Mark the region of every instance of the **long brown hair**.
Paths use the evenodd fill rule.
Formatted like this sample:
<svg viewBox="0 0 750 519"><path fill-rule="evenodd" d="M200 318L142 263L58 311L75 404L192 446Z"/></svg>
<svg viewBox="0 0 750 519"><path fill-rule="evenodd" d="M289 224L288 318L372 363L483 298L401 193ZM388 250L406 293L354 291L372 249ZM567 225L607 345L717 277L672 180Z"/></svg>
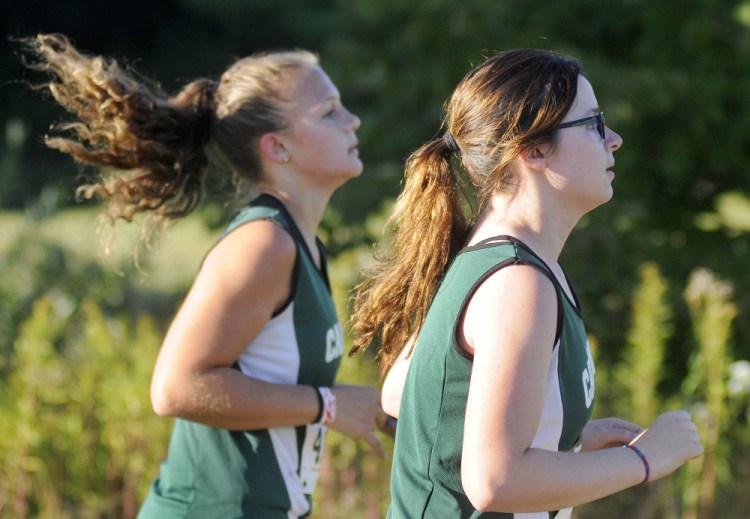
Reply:
<svg viewBox="0 0 750 519"><path fill-rule="evenodd" d="M100 197L106 201L106 211L112 222L118 219L130 221L136 213L150 212L157 221L174 219L190 213L200 201L205 173L209 163L207 144L212 140L236 174L251 181L257 180L261 173L257 142L264 133L284 129L288 125L281 107L286 101L290 84L300 73L317 65L317 56L304 50L259 54L236 60L217 81L205 78L189 82L173 97L167 96L155 85L123 69L115 60L79 52L64 35L41 35L21 40L32 59L26 65L50 76L50 80L36 87L48 90L59 104L76 118L72 121L56 125L53 129L58 133L45 137L47 145L70 155L79 163L104 167L113 171L78 188L77 194L84 198Z"/></svg>
<svg viewBox="0 0 750 519"><path fill-rule="evenodd" d="M458 85L447 104L442 127L446 133L418 148L408 159L405 168L405 184L388 222L395 227L392 244L387 252L377 254L375 264L367 273L366 279L355 288L352 327L355 337L352 353L378 341L382 374L387 372L406 343L420 328L446 269L465 242L475 214L466 214L458 173L453 166L454 151L462 170L477 192L479 211L484 207L492 194L498 192L513 193L517 187L512 164L520 154L539 145L555 143L555 128L570 109L577 93L577 81L582 68L577 61L545 50L519 49L494 55L469 72Z"/></svg>

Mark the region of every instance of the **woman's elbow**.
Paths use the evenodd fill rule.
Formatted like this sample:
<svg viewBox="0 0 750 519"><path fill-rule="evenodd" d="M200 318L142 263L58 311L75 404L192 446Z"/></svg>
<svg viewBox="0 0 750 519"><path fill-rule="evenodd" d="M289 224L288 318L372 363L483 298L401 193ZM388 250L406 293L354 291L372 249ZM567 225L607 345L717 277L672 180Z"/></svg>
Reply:
<svg viewBox="0 0 750 519"><path fill-rule="evenodd" d="M498 512L509 511L513 505L509 501L509 497L506 484L489 474L484 473L480 470L468 475L466 471L462 471L462 482L464 491L472 506L477 510L483 512Z"/></svg>
<svg viewBox="0 0 750 519"><path fill-rule="evenodd" d="M485 512L494 511L496 504L496 499L494 490L491 485L478 483L474 482L469 484L464 483L464 491L472 506L477 510L481 512Z"/></svg>
<svg viewBox="0 0 750 519"><path fill-rule="evenodd" d="M179 415L180 403L180 394L176 388L177 384L172 383L168 377L158 377L155 375L152 381L150 389L151 404L154 411L158 416L165 417L173 417Z"/></svg>

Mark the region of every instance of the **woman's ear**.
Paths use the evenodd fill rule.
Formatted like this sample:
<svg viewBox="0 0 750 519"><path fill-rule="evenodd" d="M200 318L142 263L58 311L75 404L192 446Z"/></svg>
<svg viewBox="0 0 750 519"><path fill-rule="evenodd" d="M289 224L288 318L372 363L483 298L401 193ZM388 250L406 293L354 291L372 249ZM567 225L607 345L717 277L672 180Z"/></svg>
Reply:
<svg viewBox="0 0 750 519"><path fill-rule="evenodd" d="M539 171L543 171L546 167L549 154L549 150L540 146L536 146L521 153L519 158L528 168Z"/></svg>
<svg viewBox="0 0 750 519"><path fill-rule="evenodd" d="M288 151L285 148L282 140L280 136L274 133L265 133L260 140L260 150L261 156L274 162L288 162L290 159Z"/></svg>

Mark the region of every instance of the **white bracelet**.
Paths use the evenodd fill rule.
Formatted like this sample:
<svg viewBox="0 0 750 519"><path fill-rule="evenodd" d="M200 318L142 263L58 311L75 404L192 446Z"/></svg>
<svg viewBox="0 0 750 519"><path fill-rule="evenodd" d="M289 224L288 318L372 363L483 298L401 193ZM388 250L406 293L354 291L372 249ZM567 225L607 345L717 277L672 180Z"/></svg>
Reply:
<svg viewBox="0 0 750 519"><path fill-rule="evenodd" d="M336 398L329 387L317 387L318 390L324 404L324 408L319 423L325 426L330 426L336 418Z"/></svg>

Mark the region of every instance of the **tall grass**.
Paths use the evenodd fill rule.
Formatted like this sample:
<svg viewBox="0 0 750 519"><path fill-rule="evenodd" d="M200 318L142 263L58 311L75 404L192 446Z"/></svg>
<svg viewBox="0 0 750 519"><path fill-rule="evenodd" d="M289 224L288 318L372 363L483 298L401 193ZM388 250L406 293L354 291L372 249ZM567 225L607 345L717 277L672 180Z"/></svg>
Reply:
<svg viewBox="0 0 750 519"><path fill-rule="evenodd" d="M93 210L69 210L49 219L31 221L13 214L0 214L0 301L0 337L7 341L0 349L0 429L0 519L51 518L132 518L165 454L171 422L153 415L147 395L150 375L162 334L217 233L206 228L196 216L177 223L152 249L141 256L140 270L133 268L133 251L141 236L137 226L118 226L105 256ZM683 519L719 517L740 519L750 515L750 501L743 497L750 482L750 464L741 453L750 446L750 367L743 379L743 361L732 358L731 331L736 312L731 285L705 270L696 270L687 282L683 300L677 299L655 263L642 265L639 283L630 296L630 316L621 358L606 364L597 354L597 415L606 412L645 424L666 408L681 407L692 410L701 427L707 454L658 484L637 487L577 509L575 518L616 517ZM316 519L383 518L388 507L390 462L379 460L365 443L352 441L332 431L316 495ZM333 290L343 323L348 321L348 291L372 253L367 247L342 252L330 262ZM695 338L690 359L669 357L676 306L687 304ZM339 379L343 383L379 384L372 351L343 361ZM666 372L688 372L681 389L671 391L664 381ZM388 452L392 452L392 439L381 436ZM589 338L596 351L596 336Z"/></svg>

